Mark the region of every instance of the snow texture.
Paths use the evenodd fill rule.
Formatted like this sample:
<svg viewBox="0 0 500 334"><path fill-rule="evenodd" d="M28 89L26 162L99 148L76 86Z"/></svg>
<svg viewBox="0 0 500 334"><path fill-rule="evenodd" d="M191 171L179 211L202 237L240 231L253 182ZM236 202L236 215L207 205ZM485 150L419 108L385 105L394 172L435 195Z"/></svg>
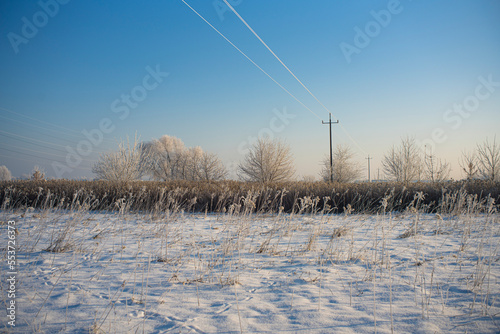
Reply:
<svg viewBox="0 0 500 334"><path fill-rule="evenodd" d="M18 306L16 327L7 326L6 310L1 323L4 330L15 333L240 333L500 333L499 214L447 216L417 213L368 215L317 215L193 214L182 213L149 214L43 211L29 210L25 212L1 212L3 244L7 245L6 221L15 220L17 227L17 253L18 267L16 299ZM4 248L2 278L2 304L6 305L7 253Z"/></svg>

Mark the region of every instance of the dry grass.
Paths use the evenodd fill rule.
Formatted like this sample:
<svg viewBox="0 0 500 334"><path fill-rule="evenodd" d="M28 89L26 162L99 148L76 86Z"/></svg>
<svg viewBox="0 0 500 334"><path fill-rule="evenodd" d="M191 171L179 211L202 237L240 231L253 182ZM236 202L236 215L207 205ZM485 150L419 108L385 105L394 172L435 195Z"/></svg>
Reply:
<svg viewBox="0 0 500 334"><path fill-rule="evenodd" d="M453 268L460 266L458 281L471 298L470 311L486 317L494 315L497 294L493 275L500 248L492 246L494 226L498 226L498 184L482 183L413 184L409 186L390 183L340 185L323 183L296 183L267 185L233 182L203 183L178 182L172 183L140 182L121 184L107 182L57 181L17 181L0 183L2 212L16 212L24 221L24 246L19 249L30 257L43 249L52 269L59 258L84 255L94 271L84 283L91 287L100 279L105 279L104 270L120 263L129 273L120 287L107 293L109 301L101 306L90 328L91 333L113 332L117 325L115 315L121 298L125 295L125 307L146 314L150 304L156 301L148 290L166 280L172 289L188 286L196 287L196 297L199 305L198 287L210 285L231 286L237 303L239 287L245 279L245 268L271 268L277 260L285 267L294 262L302 263L307 270L299 273L300 280L318 286L317 309L327 308L321 301L327 291L323 287L342 271L343 277L339 282L349 294L349 304L361 295L363 290L373 293L373 326L381 326L378 304L382 295L388 291L392 319L392 283L405 284L414 295L415 309L421 312L422 319L427 319L448 307L452 300L448 298L449 287L457 274ZM69 305L73 275L80 265L70 266L68 261L55 276L67 290ZM41 315L47 309L46 302L55 292L51 289L41 302L33 319L33 333L46 324ZM131 233L124 226L136 218L142 228ZM203 223L209 225L203 234L198 232L194 218L204 218ZM159 267L169 267L167 277L150 274ZM449 237L460 238L455 249L445 246ZM91 210L104 210L105 219L95 220ZM442 238L441 246L434 248L424 246L426 242L433 245L433 238ZM405 251L404 257L395 253L395 249ZM293 288L289 304L293 307ZM156 298L162 301L167 292ZM107 238L115 241L106 246ZM338 211L345 215L330 215ZM398 248L389 243L402 244ZM447 272L454 273L448 280ZM312 262L316 270L310 270Z"/></svg>
<svg viewBox="0 0 500 334"><path fill-rule="evenodd" d="M127 212L227 212L235 207L249 205L243 201L252 200L252 213L312 213L326 209L328 213L372 213L396 211L402 212L416 203L418 211L462 214L461 208L476 211L471 204L489 201L494 205L500 201L500 183L480 181L470 182L422 183L403 184L399 183L366 183L344 184L317 182L302 182L266 184L231 181L209 182L191 182L185 181L165 182L140 181L125 183L102 181L45 180L37 181L0 181L0 201L2 210L25 208L78 210L82 209ZM419 193L418 203L414 202Z"/></svg>

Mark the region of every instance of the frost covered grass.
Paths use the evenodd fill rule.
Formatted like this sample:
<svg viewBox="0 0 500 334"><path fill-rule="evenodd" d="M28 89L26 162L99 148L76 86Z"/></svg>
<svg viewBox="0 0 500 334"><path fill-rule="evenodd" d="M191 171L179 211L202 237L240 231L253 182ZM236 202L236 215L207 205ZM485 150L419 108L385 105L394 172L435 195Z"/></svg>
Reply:
<svg viewBox="0 0 500 334"><path fill-rule="evenodd" d="M0 221L15 220L19 233L17 237L18 251L18 321L14 332L123 333L171 332L175 333L290 332L389 333L470 332L495 333L500 331L500 248L500 218L494 200L458 193L443 200L441 213L428 213L421 194L416 194L405 210L398 212L390 210L391 194L384 197L376 214L353 214L349 207L341 214L330 214L331 208L314 199L299 199L296 212L255 212L255 198L250 194L218 213L196 213L184 211L182 205L172 200L168 209L158 208L141 214L130 212L130 203L120 201L113 212L89 211L84 201L72 210L55 209L49 205L44 209L3 209L0 213ZM5 250L1 264L7 264ZM4 267L1 280L6 280ZM4 305L7 295L2 291Z"/></svg>
<svg viewBox="0 0 500 334"><path fill-rule="evenodd" d="M426 212L448 212L451 207L460 207L468 195L477 196L476 200L481 201L490 197L500 203L500 183L476 180L438 183L398 183L394 182L364 183L291 182L285 183L258 183L229 181L207 182L174 181L164 182L143 181L125 182L60 180L47 180L29 181L18 180L14 181L0 181L0 205L3 210L24 208L78 210L83 209L105 211L124 210L131 212L172 211L177 208L189 212L208 212L219 213L229 209L233 205L244 205L243 201L251 198L254 204L253 212L257 213L300 212L309 213L327 206L329 213L343 213L347 211L357 213L378 213L381 201L385 199L386 211L403 211L410 206L417 192L425 195L420 204ZM303 203L311 204L304 208Z"/></svg>

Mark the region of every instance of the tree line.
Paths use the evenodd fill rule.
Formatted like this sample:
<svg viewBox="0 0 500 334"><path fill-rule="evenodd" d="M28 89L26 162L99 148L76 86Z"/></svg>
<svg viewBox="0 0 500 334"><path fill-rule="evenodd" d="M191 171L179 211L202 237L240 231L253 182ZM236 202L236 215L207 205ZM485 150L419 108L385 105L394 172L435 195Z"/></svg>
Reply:
<svg viewBox="0 0 500 334"><path fill-rule="evenodd" d="M201 181L214 181L226 179L228 175L227 169L216 154L204 152L200 147L189 148L178 138L166 135L158 139L139 144L136 137L133 143L122 142L117 151L103 154L92 170L99 179L122 181L138 180L144 177L159 181L178 180ZM435 156L431 151L421 150L414 138L406 137L387 151L382 160L383 171L388 180L406 183L416 181L442 182L449 179L451 169L449 163ZM244 181L271 182L281 182L290 181L295 177L295 172L292 153L289 145L278 139L260 138L250 148L248 152L237 168L237 176ZM500 146L494 137L493 141L485 140L482 144L478 144L475 150L470 152L462 152L459 161L460 168L468 180L479 179L496 181L500 180ZM327 157L322 162L320 177L324 182L333 179L334 182L347 183L361 179L363 169L359 163L354 160L354 154L351 148L345 145L339 145L334 149L332 165Z"/></svg>
<svg viewBox="0 0 500 334"><path fill-rule="evenodd" d="M98 161L91 167L97 179L115 181L131 181L145 178L157 181L217 181L227 179L228 170L216 154L206 152L200 147L186 147L181 139L171 136L165 135L160 138L145 142L139 142L136 136L132 142L128 139L120 143L116 151L101 154ZM449 163L435 156L432 151L420 148L413 137L405 137L396 145L387 151L382 160L382 168L387 180L405 183L419 181L441 182L449 179L451 169ZM293 180L295 173L293 157L289 145L279 139L259 138L250 148L248 152L237 168L237 175L241 180L267 183L272 182L284 182ZM479 179L493 181L500 181L500 147L495 138L491 142L488 138L471 151L463 151L459 159L459 167L467 180ZM345 145L338 145L333 152L332 164L326 156L321 163L320 179L326 182L332 180L339 183L348 183L360 180L363 170L362 166L354 160L355 155L350 147ZM6 166L0 166L0 180L11 180L11 174ZM31 179L46 178L39 168L35 168Z"/></svg>
<svg viewBox="0 0 500 334"><path fill-rule="evenodd" d="M420 181L425 180L433 182L441 182L449 179L449 175L451 170L449 163L436 157L431 150L429 153L425 148L423 153L414 138L407 137L402 139L399 146L393 146L383 158L382 163L385 174L393 181L403 182ZM473 151L463 151L459 159L459 165L467 180L481 179L491 181L500 181L500 146L496 141L496 137L491 142L487 137L484 142L477 145Z"/></svg>
<svg viewBox="0 0 500 334"><path fill-rule="evenodd" d="M217 155L205 152L199 147L187 148L181 140L172 136L165 135L160 138L147 142L141 143L135 138L133 144L128 140L120 143L117 151L102 154L97 162L92 168L93 173L100 179L115 181L127 181L138 180L144 177L148 177L153 180L159 181L178 180L203 181L224 180L227 175L227 170Z"/></svg>

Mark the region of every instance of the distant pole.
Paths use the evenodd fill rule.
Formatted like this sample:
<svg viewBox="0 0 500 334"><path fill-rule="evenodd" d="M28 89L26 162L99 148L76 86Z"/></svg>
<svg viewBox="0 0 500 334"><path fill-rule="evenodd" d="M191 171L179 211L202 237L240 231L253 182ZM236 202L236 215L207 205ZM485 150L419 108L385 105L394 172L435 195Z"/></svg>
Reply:
<svg viewBox="0 0 500 334"><path fill-rule="evenodd" d="M370 173L370 160L374 158L371 158L368 154L368 157L364 159L367 159L368 163L368 182L371 182Z"/></svg>
<svg viewBox="0 0 500 334"><path fill-rule="evenodd" d="M332 116L330 112L329 114L329 120L328 122L322 121L322 124L329 124L330 145L330 182L333 182L333 158L332 139L332 129L331 125L334 124L338 124L339 122L338 120L334 122L332 122L331 117Z"/></svg>

